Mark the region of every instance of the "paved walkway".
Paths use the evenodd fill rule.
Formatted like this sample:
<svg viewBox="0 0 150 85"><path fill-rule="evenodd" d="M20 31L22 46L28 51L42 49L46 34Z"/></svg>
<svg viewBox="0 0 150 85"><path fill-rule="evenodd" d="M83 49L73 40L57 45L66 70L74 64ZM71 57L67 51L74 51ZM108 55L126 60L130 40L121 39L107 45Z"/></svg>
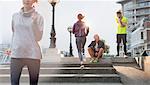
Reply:
<svg viewBox="0 0 150 85"><path fill-rule="evenodd" d="M120 74L122 79L123 85L150 85L150 76L147 76L144 71L139 70L133 67L121 66L115 66L115 67Z"/></svg>

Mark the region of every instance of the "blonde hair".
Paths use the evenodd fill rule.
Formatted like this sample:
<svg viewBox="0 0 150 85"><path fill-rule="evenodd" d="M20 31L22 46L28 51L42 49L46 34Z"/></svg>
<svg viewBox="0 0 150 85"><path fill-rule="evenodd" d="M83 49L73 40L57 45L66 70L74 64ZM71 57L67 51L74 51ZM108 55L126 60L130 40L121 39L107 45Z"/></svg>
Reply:
<svg viewBox="0 0 150 85"><path fill-rule="evenodd" d="M97 37L100 39L100 37L97 33L96 35L95 33L94 38Z"/></svg>

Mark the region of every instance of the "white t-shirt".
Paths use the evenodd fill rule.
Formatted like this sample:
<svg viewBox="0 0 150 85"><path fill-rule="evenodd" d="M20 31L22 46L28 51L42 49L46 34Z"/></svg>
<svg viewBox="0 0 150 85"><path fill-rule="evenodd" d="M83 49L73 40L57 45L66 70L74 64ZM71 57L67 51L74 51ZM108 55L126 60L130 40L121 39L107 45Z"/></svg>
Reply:
<svg viewBox="0 0 150 85"><path fill-rule="evenodd" d="M39 41L41 40L43 32L44 25L44 21L42 16L35 11L35 9L30 10L30 11L25 13L25 11L24 13L22 8L20 12L14 14L12 18L12 28L13 32L12 43L11 50L12 48L12 53L11 57L14 58L25 58L36 59L40 59L42 58L41 54L41 50L39 45L38 42ZM36 18L33 22L33 13Z"/></svg>
<svg viewBox="0 0 150 85"><path fill-rule="evenodd" d="M98 51L98 43L96 43L95 48L96 51Z"/></svg>

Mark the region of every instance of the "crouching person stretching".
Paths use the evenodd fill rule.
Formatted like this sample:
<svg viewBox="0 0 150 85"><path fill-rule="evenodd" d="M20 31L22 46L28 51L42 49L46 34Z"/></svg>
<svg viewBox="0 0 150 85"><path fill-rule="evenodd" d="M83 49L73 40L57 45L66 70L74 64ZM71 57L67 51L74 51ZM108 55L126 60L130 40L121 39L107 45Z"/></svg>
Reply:
<svg viewBox="0 0 150 85"><path fill-rule="evenodd" d="M91 61L89 62L94 63L98 63L99 61L102 57L104 52L105 46L104 42L100 40L100 38L98 34L94 35L94 41L92 41L90 45L88 47L88 51L91 57Z"/></svg>

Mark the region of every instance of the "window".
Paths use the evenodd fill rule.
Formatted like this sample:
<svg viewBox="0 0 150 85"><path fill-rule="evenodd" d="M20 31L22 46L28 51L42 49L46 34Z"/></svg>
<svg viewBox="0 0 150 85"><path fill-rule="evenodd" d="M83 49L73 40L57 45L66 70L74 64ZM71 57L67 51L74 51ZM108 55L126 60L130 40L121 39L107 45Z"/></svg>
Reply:
<svg viewBox="0 0 150 85"><path fill-rule="evenodd" d="M142 7L149 6L150 4L150 2L144 1L140 0L142 1L138 1L137 3L137 7Z"/></svg>
<svg viewBox="0 0 150 85"><path fill-rule="evenodd" d="M150 42L150 30L147 30L147 41ZM150 44L149 43L149 45L150 45Z"/></svg>
<svg viewBox="0 0 150 85"><path fill-rule="evenodd" d="M144 34L145 33L141 32L141 39L144 39Z"/></svg>

